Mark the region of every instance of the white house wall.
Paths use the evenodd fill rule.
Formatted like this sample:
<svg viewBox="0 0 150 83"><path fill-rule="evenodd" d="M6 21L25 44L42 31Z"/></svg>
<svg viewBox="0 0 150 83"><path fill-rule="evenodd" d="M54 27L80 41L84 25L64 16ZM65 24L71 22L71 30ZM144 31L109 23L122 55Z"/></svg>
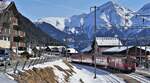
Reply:
<svg viewBox="0 0 150 83"><path fill-rule="evenodd" d="M3 48L10 48L10 41L8 41L0 40L0 47Z"/></svg>

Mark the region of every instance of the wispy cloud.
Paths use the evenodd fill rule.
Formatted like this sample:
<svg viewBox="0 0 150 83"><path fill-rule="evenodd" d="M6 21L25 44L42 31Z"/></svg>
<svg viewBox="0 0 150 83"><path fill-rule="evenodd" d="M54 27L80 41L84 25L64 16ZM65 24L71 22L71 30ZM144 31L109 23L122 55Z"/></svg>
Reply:
<svg viewBox="0 0 150 83"><path fill-rule="evenodd" d="M65 9L70 10L82 12L84 12L86 11L81 9L75 8L61 4L62 5L58 4L57 5L54 1L53 3L53 0L32 0L43 5L47 5L51 6Z"/></svg>

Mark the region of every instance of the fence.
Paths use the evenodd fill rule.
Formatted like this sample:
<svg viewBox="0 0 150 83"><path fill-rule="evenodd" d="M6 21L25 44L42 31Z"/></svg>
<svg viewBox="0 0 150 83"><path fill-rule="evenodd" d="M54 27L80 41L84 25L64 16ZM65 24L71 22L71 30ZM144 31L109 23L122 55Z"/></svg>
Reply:
<svg viewBox="0 0 150 83"><path fill-rule="evenodd" d="M11 73L17 74L19 71L24 71L25 69L29 69L29 68L34 66L38 64L43 64L47 62L50 62L61 59L61 57L55 56L44 56L46 57L42 57L32 58L28 60L20 60L9 62L11 63L6 62L5 61L4 66L0 66L0 72Z"/></svg>

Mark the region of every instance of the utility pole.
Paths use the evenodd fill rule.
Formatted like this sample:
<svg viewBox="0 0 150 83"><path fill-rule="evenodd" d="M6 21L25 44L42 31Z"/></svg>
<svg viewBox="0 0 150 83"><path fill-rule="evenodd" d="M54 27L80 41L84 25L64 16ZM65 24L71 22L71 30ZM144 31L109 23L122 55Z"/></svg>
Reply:
<svg viewBox="0 0 150 83"><path fill-rule="evenodd" d="M67 61L67 51L68 53L67 45L68 41L67 40L67 35L65 38L66 49L65 56Z"/></svg>
<svg viewBox="0 0 150 83"><path fill-rule="evenodd" d="M83 30L84 25L84 21L83 17L80 21L80 26L83 31L84 34L84 28ZM83 51L81 54L81 62L82 64L82 59ZM81 42L80 43L81 45Z"/></svg>
<svg viewBox="0 0 150 83"><path fill-rule="evenodd" d="M96 79L96 56L97 52L96 54L97 49L96 42L96 25L97 27L96 22L96 11L97 7L95 6L90 8L90 12L92 8L94 9L94 41L95 39L94 44L94 49L95 47L94 53L94 57L93 55L94 59L94 79Z"/></svg>
<svg viewBox="0 0 150 83"><path fill-rule="evenodd" d="M128 57L129 48L128 47L128 42L129 40L128 39L129 35L126 40L126 44L127 48L126 56ZM125 14L125 28L129 27L127 26L128 18L127 19L128 15L129 14Z"/></svg>

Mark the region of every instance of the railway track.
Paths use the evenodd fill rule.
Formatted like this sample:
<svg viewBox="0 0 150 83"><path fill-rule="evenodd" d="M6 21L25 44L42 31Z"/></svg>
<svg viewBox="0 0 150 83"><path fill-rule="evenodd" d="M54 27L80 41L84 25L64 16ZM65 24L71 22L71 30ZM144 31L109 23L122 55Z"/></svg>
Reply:
<svg viewBox="0 0 150 83"><path fill-rule="evenodd" d="M105 79L107 83L114 83L109 77L105 76L103 76L107 79ZM119 82L118 81L118 83L119 83Z"/></svg>
<svg viewBox="0 0 150 83"><path fill-rule="evenodd" d="M132 73L128 75L130 77L137 80L138 81L142 83L150 83L150 79L147 78L141 75L134 73Z"/></svg>
<svg viewBox="0 0 150 83"><path fill-rule="evenodd" d="M107 83L120 83L119 79L116 79L113 74L110 73L103 70L97 70L100 72L106 75L103 76L108 79L105 80L109 82Z"/></svg>
<svg viewBox="0 0 150 83"><path fill-rule="evenodd" d="M121 83L118 81L119 80L114 78L114 74L118 76L116 77L119 77L123 79L128 83L150 83L150 79L145 77L145 76L135 73L127 74L121 73L116 71L116 72L113 71L109 69L103 69L103 67L101 71L99 70L97 71L101 72L106 79L105 79L107 83ZM76 63L77 64L88 66L91 66L92 68L92 66L88 64ZM107 70L105 71L104 71L102 70ZM107 71L108 71L109 72L105 72ZM98 66L97 68L99 68ZM110 72L112 73L109 73Z"/></svg>
<svg viewBox="0 0 150 83"><path fill-rule="evenodd" d="M98 68L96 72L98 72L96 73L102 76L106 82L107 83L126 83L124 82L120 82L121 79L116 76L115 75L103 70L99 69ZM79 67L82 66L82 68L92 71L94 71L94 68L90 66L81 65L81 64L80 65L80 66L78 65L80 64L76 65L78 64L74 64L78 69L78 67L81 68ZM123 79L122 78L122 80L123 80Z"/></svg>
<svg viewBox="0 0 150 83"><path fill-rule="evenodd" d="M105 79L107 83L119 83L121 82L117 80L117 79L106 73L104 74L107 74L103 76L107 79Z"/></svg>

